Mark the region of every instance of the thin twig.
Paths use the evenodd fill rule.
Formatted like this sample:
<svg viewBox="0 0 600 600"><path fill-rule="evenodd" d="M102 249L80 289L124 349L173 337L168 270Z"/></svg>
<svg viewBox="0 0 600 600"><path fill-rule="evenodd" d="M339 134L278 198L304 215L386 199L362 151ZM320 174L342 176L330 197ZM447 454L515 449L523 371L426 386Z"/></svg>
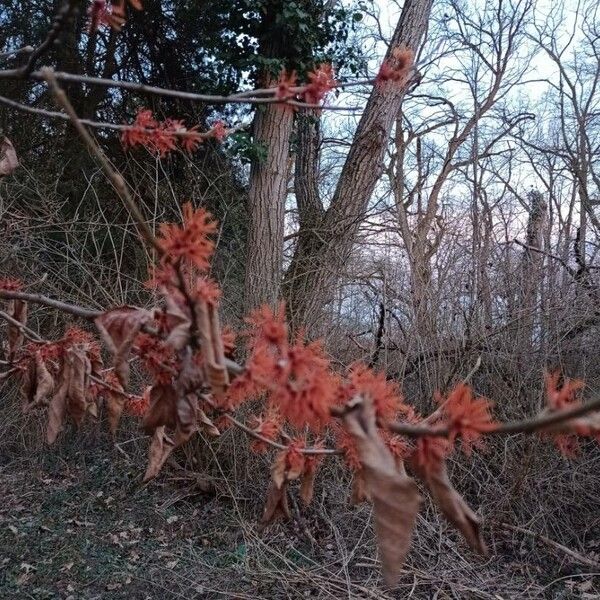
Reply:
<svg viewBox="0 0 600 600"><path fill-rule="evenodd" d="M0 95L0 103L20 111L37 115L43 118L71 121L71 117L64 113L26 105ZM79 121L86 126L98 129L106 129L123 132L128 131L134 131L151 134L154 130L131 125L96 121L91 119L79 118ZM193 138L199 140L205 140L214 138L215 129L212 128L204 132L199 132L195 130L177 131L170 131L168 134L178 138ZM225 129L227 135L246 129L251 125L245 123L231 127Z"/></svg>
<svg viewBox="0 0 600 600"><path fill-rule="evenodd" d="M529 535L558 550L569 556L578 562L597 569L600 569L600 562L594 560L559 543L541 534L522 527L503 522L498 522L497 525L505 529Z"/></svg>
<svg viewBox="0 0 600 600"><path fill-rule="evenodd" d="M14 299L22 300L36 304L41 304L75 316L90 320L102 315L102 311L87 308L57 300L41 294L26 292L0 289L0 298L9 300Z"/></svg>
<svg viewBox="0 0 600 600"><path fill-rule="evenodd" d="M28 77L33 71L37 61L42 55L48 51L51 46L56 40L76 9L79 3L78 0L67 0L57 13L51 28L42 44L33 50L26 64L23 68L18 70L20 77Z"/></svg>
<svg viewBox="0 0 600 600"><path fill-rule="evenodd" d="M226 96L196 93L158 87L130 81L104 78L57 71L54 75L58 81L69 83L79 83L104 87L124 89L133 92L144 94L162 96L212 104L254 104L258 105L273 104L289 105L299 109L311 109L346 111L352 111L361 110L361 107L352 107L314 104L301 102L292 98L282 99L276 97L277 88L276 87L231 94ZM375 78L336 83L333 88L343 89L374 84ZM23 69L0 70L0 79L16 79L25 77ZM25 75L31 80L46 81L45 68ZM291 93L299 94L306 90L306 86L299 86L291 89Z"/></svg>
<svg viewBox="0 0 600 600"><path fill-rule="evenodd" d="M162 249L136 203L130 193L123 177L111 163L95 140L81 122L65 93L59 86L53 69L45 67L42 71L58 105L64 109L79 135L89 150L98 160L102 169L115 188L119 196L129 211L141 235L149 245L161 253Z"/></svg>
<svg viewBox="0 0 600 600"><path fill-rule="evenodd" d="M29 45L16 49L0 53L0 59L3 59L22 54L26 54L31 53L35 50L33 47Z"/></svg>
<svg viewBox="0 0 600 600"><path fill-rule="evenodd" d="M484 432L483 435L505 435L521 433L529 434L548 429L595 411L600 410L600 397L589 402L571 408L539 414L525 420L501 423L494 429ZM0 298L9 299L19 299L46 305L86 319L94 319L103 312L61 302L38 294L4 290L0 290ZM443 426L412 424L404 422L388 422L383 426L390 431L411 438L425 437L447 437L450 433L449 429ZM244 367L226 358L226 366L232 375L239 375L244 371ZM337 407L330 409L333 417L342 417L348 409L344 407Z"/></svg>

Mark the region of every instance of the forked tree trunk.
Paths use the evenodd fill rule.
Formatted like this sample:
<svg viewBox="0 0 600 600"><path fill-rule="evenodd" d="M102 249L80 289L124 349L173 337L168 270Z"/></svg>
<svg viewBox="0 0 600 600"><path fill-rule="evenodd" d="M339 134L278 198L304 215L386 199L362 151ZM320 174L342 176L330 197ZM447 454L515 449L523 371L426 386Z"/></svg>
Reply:
<svg viewBox="0 0 600 600"><path fill-rule="evenodd" d="M360 121L329 208L304 213L299 199L298 208L301 215L299 241L284 281L284 293L288 308L288 316L293 328L306 327L309 332L318 333L325 305L333 298L336 282L349 258L360 224L375 186L382 173L384 151L405 90L391 85L380 87L374 87ZM385 59L390 59L394 48L403 45L417 51L426 32L433 0L406 0ZM305 169L311 169L312 162L308 160ZM315 203L309 200L306 205L314 207Z"/></svg>

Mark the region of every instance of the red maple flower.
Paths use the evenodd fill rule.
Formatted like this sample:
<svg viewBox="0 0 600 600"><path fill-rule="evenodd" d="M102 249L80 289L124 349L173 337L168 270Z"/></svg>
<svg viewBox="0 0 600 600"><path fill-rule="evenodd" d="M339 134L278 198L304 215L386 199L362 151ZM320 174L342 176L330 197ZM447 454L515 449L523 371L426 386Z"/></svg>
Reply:
<svg viewBox="0 0 600 600"><path fill-rule="evenodd" d="M562 386L559 387L560 373L556 371L552 373L547 373L545 377L546 399L548 408L552 411L561 410L576 407L582 403L577 397L577 393L584 387L584 382L580 380L565 379ZM568 458L573 458L577 455L579 448L579 442L575 434L563 433L551 433L553 441L559 451ZM573 425L574 432L583 435L589 435L591 432L577 426L576 422Z"/></svg>
<svg viewBox="0 0 600 600"><path fill-rule="evenodd" d="M403 461L409 457L414 450L414 445L408 442L407 439L399 435L392 434L384 430L381 430L381 434L388 449L396 461Z"/></svg>
<svg viewBox="0 0 600 600"><path fill-rule="evenodd" d="M123 2L115 2L111 5L107 4L106 0L94 0L87 10L89 19L88 30L91 33L95 32L101 26L108 26L117 31L120 31L125 22L125 10Z"/></svg>
<svg viewBox="0 0 600 600"><path fill-rule="evenodd" d="M444 413L446 417L446 422L450 432L449 440L452 444L457 437L461 438L462 449L468 456L474 446L480 446L482 435L495 429L497 425L493 420L490 411L492 404L488 399L480 397L474 397L472 389L464 383L459 383L450 393L446 399L441 399Z"/></svg>
<svg viewBox="0 0 600 600"><path fill-rule="evenodd" d="M199 132L197 126L187 128L182 120L168 118L161 122L155 119L151 110L140 108L132 125L126 127L121 134L121 140L124 148L142 146L162 157L175 150L178 143L185 152L192 153L206 137L213 137L222 140L228 133L222 122L218 121L210 131L205 133Z"/></svg>
<svg viewBox="0 0 600 600"><path fill-rule="evenodd" d="M227 410L232 410L238 407L245 401L258 397L264 390L254 379L247 367L242 374L233 379L225 395L219 398L213 398L220 409Z"/></svg>
<svg viewBox="0 0 600 600"><path fill-rule="evenodd" d="M333 69L330 64L322 64L308 75L309 82L304 88L302 95L305 102L309 104L319 104L331 90L335 88L337 84L334 78Z"/></svg>
<svg viewBox="0 0 600 600"><path fill-rule="evenodd" d="M197 131L198 126L194 126L186 130L186 135L181 137L180 142L183 149L190 154L194 152L197 148L203 141L204 135Z"/></svg>
<svg viewBox="0 0 600 600"><path fill-rule="evenodd" d="M378 73L375 79L375 85L381 86L389 82L396 83L403 83L407 80L413 60L414 56L411 50L404 48L395 48L390 59L385 60L382 64Z"/></svg>
<svg viewBox="0 0 600 600"><path fill-rule="evenodd" d="M140 357L142 365L152 376L156 383L171 383L173 376L173 372L176 371L177 363L174 351L171 347L161 340L147 334L141 333L137 336L133 349L136 355Z"/></svg>
<svg viewBox="0 0 600 600"><path fill-rule="evenodd" d="M290 442L287 448L285 460L286 466L286 472L290 472L300 474L304 471L305 463L305 455L301 452L306 446L306 441L300 438L296 438Z"/></svg>
<svg viewBox="0 0 600 600"><path fill-rule="evenodd" d="M254 392L266 391L269 404L278 408L282 415L298 428L307 425L317 431L330 420L330 409L336 398L338 383L337 377L329 370L330 362L326 357L320 342L305 343L299 336L294 343L289 343L284 307L282 303L275 313L268 305L255 310L247 321L253 326L250 336L249 345L251 352L246 368L247 374L241 380L242 389L250 389ZM237 387L235 379L231 387Z"/></svg>
<svg viewBox="0 0 600 600"><path fill-rule="evenodd" d="M100 345L93 334L76 326L70 326L66 331L61 341L64 347L69 347L76 344L87 346L90 350L99 355L100 351Z"/></svg>
<svg viewBox="0 0 600 600"><path fill-rule="evenodd" d="M265 305L255 309L245 321L252 327L250 342L250 347L253 348L266 344L281 347L287 346L288 332L285 316L285 307L284 303L280 303L275 313L269 306Z"/></svg>
<svg viewBox="0 0 600 600"><path fill-rule="evenodd" d="M353 436L349 434L345 427L334 421L333 426L333 430L337 448L343 451L343 456L346 463L349 468L354 471L360 470L362 468L362 464L360 460L360 456L356 442Z"/></svg>
<svg viewBox="0 0 600 600"><path fill-rule="evenodd" d="M214 242L209 236L215 232L217 227L210 214L202 208L194 209L188 201L183 206L184 217L182 226L175 224L161 224L160 229L160 235L158 242L163 252L162 264L176 264L182 259L187 260L199 270L204 272L210 265L209 261L214 249Z"/></svg>

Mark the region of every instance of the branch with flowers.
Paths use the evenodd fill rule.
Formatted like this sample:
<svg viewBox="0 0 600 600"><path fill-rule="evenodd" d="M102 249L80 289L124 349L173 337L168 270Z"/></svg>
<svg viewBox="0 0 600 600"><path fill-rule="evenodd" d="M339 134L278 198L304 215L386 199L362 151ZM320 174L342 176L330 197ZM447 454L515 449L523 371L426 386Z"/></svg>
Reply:
<svg viewBox="0 0 600 600"><path fill-rule="evenodd" d="M130 82L107 80L35 68L36 63L56 37L77 3L66 2L44 44L32 51L24 68L0 72L0 77L46 81L60 111L33 109L3 98L0 102L47 117L69 120L130 213L141 237L156 257L146 284L157 292L160 302L150 309L127 305L98 311L28 291L19 279L0 280L0 298L7 303L0 317L7 324L0 384L13 379L19 383L24 413L39 411L46 414L46 443L55 444L70 420L78 428L85 420L106 420L114 437L124 412L136 416L150 439L144 482L156 477L172 452L200 432L215 438L227 427L237 427L250 437L253 451L274 453L261 526L267 526L279 517L290 517L288 498L290 483L298 480L300 497L306 505L310 504L320 461L337 454L353 472L352 502L372 501L383 574L388 584L396 581L410 544L416 518L422 499L415 478L421 480L443 514L475 551L486 554L480 519L451 484L446 463L457 446L468 456L489 436L533 433L552 438L563 455L574 456L580 437L600 438L600 398L583 404L580 395L584 384L552 374L546 377L547 408L542 413L518 422L499 423L492 416L492 401L478 396L466 382L459 383L444 397L438 397L438 409L424 417L403 399L399 384L359 362L343 370L334 369L320 341L309 341L298 335L290 338L283 306L258 308L246 320L248 328L238 336L220 322L219 308L221 289L209 276L217 224L206 210L184 203L182 223L162 224L155 237L120 171L109 160L87 127L119 130L125 147L142 146L161 156L178 148L191 152L208 137L220 140L232 130L218 122L206 133L175 119L157 120L149 110L141 110L132 124L118 125L79 119L60 82L77 82L213 103L281 104L283 108L327 108L322 101L331 89L356 85L405 85L412 71L412 51L399 48L393 56L394 64L384 63L374 80L336 83L330 67L324 64L308 75L308 84L298 85L294 74L283 73L274 87L220 97L153 88ZM59 340L46 340L26 324L29 304L44 305L94 324L97 335L71 324ZM89 11L91 33L103 25L119 30L126 20L126 1L94 0ZM144 389L130 390L131 364L139 364L148 384ZM253 399L259 408L246 423L238 417L240 407ZM241 336L248 358L243 366L232 359ZM128 0L134 10L142 10L140 0ZM106 355L110 356L111 366L104 367Z"/></svg>
<svg viewBox="0 0 600 600"><path fill-rule="evenodd" d="M560 451L572 457L582 436L600 438L600 399L584 404L578 396L584 384L567 380L561 385L557 374L547 376L547 410L525 421L501 424L493 420L490 401L477 395L462 381L444 398L438 398L439 408L427 416L421 416L403 398L398 385L360 362L343 371L334 370L321 342L289 337L284 308L261 307L247 318L248 330L243 333L248 359L242 367L233 360L237 336L219 323L220 286L208 276L217 224L205 210L185 203L182 224L162 224L155 238L129 191L124 180L79 119L50 69L44 73L56 100L102 168L133 217L142 238L158 257L149 274L148 285L157 291L162 301L152 309L124 306L101 311L70 304L29 291L17 280L0 281L0 298L8 303L0 316L7 324L3 380L19 380L24 412L47 411L46 441L55 444L69 419L78 427L87 419L105 417L114 436L124 411L140 418L143 430L151 436L144 482L156 477L172 452L198 432L217 437L229 425L242 430L252 438L251 448L258 452L275 451L261 525L266 526L279 517L289 517L288 498L290 482L300 480L300 498L309 505L319 464L327 456L340 455L353 473L352 502L372 501L385 581L394 582L408 550L421 498L417 485L405 468L422 481L448 521L456 527L475 551L487 553L481 533L481 520L452 486L446 464L457 445L468 455L490 435L536 433L553 438ZM42 304L94 323L99 337L72 325L58 341L45 340L27 326L28 305ZM133 361L139 362L150 384L143 390L129 391L130 368ZM250 400L260 401L261 408L247 423L235 416L239 408ZM112 366L104 368L100 339L112 358Z"/></svg>

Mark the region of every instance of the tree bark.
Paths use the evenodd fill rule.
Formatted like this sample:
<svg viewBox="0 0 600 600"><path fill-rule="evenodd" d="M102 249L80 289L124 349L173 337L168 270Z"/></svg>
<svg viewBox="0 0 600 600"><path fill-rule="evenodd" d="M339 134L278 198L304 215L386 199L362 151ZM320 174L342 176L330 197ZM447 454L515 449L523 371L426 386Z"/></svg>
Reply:
<svg viewBox="0 0 600 600"><path fill-rule="evenodd" d="M404 87L387 85L379 87L374 87L360 121L329 208L306 226L312 231L300 233L299 240L305 237L307 241L298 243L284 282L284 293L288 308L288 316L293 328L304 327L311 333L318 333L323 317L323 308L333 297L336 281L350 255L355 238L374 188L382 173L384 153L392 127L405 91ZM392 53L395 48L403 45L417 51L426 32L433 0L406 0L385 59L392 59Z"/></svg>
<svg viewBox="0 0 600 600"><path fill-rule="evenodd" d="M274 105L257 109L254 121L254 141L264 145L267 150L267 155L263 162L256 160L251 169L248 203L249 226L247 250L244 298L244 305L247 312L262 304L274 305L278 301L282 274L285 207L290 166L289 161L289 144L293 121L293 113L285 107Z"/></svg>

